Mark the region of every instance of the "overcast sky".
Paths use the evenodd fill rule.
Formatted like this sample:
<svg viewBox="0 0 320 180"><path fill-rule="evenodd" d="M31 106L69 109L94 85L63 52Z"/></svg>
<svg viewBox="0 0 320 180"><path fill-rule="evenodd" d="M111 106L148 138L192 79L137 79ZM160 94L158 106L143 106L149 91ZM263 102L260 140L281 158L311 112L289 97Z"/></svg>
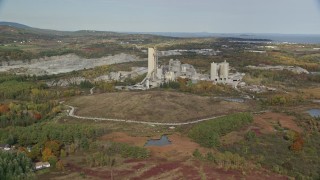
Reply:
<svg viewBox="0 0 320 180"><path fill-rule="evenodd" d="M320 34L320 0L0 0L0 21L8 21L20 23L35 27L60 30L93 30L149 32L202 32L225 33L274 33L297 34Z"/></svg>

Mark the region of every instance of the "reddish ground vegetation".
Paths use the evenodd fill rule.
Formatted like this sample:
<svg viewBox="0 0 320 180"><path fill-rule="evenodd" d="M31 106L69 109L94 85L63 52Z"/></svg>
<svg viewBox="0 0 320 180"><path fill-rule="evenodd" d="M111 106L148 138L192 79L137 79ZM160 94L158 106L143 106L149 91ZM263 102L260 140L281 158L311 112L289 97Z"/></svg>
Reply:
<svg viewBox="0 0 320 180"><path fill-rule="evenodd" d="M262 135L261 130L260 132L260 128L256 127L253 127L249 129L254 132L256 132L254 133L258 136Z"/></svg>
<svg viewBox="0 0 320 180"><path fill-rule="evenodd" d="M182 166L184 167L180 169L180 171L183 175L184 178L190 180L197 179L201 179L201 175L200 177L198 170L194 167L198 167L197 166L185 165L186 166Z"/></svg>
<svg viewBox="0 0 320 180"><path fill-rule="evenodd" d="M133 159L126 159L123 163L113 167L112 173L113 179L161 179L172 180L179 179L198 180L205 178L209 180L212 179L255 179L259 176L259 179L286 179L281 176L269 172L264 170L254 171L246 170L245 172L234 170L226 170L217 168L214 164L209 164L206 162L195 160L192 156L193 151L198 148L203 154L209 149L202 148L197 144L191 141L190 139L179 134L173 134L168 136L172 143L171 145L160 147L148 147L152 154L150 158L141 160ZM82 173L90 179L111 179L111 172L110 167L91 168L89 167L75 165L75 162L68 162L65 170L71 173ZM133 137L124 133L114 132L100 138L100 141L110 141L121 142L139 146L143 146L148 137Z"/></svg>
<svg viewBox="0 0 320 180"><path fill-rule="evenodd" d="M193 160L192 154L197 147L202 153L208 152L208 150L191 141L190 139L179 134L173 134L168 136L172 144L167 146L159 147L147 147L151 152L151 157L146 160L139 160L131 159L124 161L125 167L130 170L134 170L135 173L127 176L123 176L122 179L185 179L196 180L204 177L207 179L254 179L261 176L262 179L283 179L282 177L269 172L259 173L261 172L251 172L243 175L241 171L231 170L225 170L217 168L213 165L208 165L207 163ZM150 138L142 137L133 137L126 134L126 133L115 132L99 138L102 141L111 140L117 142L121 142L139 146L144 146L145 141ZM152 137L155 139L160 137Z"/></svg>
<svg viewBox="0 0 320 180"><path fill-rule="evenodd" d="M146 166L146 164L142 163L138 163L137 165L131 167L133 168L131 169L138 170Z"/></svg>
<svg viewBox="0 0 320 180"><path fill-rule="evenodd" d="M123 162L127 164L132 163L139 163L144 161L145 160L135 159L128 159Z"/></svg>
<svg viewBox="0 0 320 180"><path fill-rule="evenodd" d="M284 176L279 175L262 170L260 171L256 171L246 172L242 173L241 171L231 170L227 170L215 168L210 165L205 165L204 167L203 165L203 170L206 176L206 179L208 180L221 179L238 179L257 180L255 179L264 180L271 180L269 179L276 180L287 180L288 178Z"/></svg>
<svg viewBox="0 0 320 180"><path fill-rule="evenodd" d="M274 126L278 124L281 126L281 127L290 129L299 132L300 134L303 130L302 128L298 126L296 122L294 121L295 117L286 115L286 114L270 112L267 112L267 113L256 115L254 117L254 125L260 128L260 130L259 131L264 134L274 133L275 131Z"/></svg>
<svg viewBox="0 0 320 180"><path fill-rule="evenodd" d="M133 178L133 180L146 179L153 177L156 177L164 173L167 173L176 169L180 167L181 165L180 163L174 162L167 162L169 163L160 164L152 168L145 172L140 176L135 178Z"/></svg>
<svg viewBox="0 0 320 180"><path fill-rule="evenodd" d="M221 169L211 167L213 166L208 165L204 165L203 168L204 173L208 180L209 179L225 179L223 178L228 177L228 179L241 179L245 177L246 176L242 175L239 171L228 170L228 171Z"/></svg>
<svg viewBox="0 0 320 180"><path fill-rule="evenodd" d="M112 171L108 168L107 169L109 170L97 170L90 168L86 168L80 167L76 165L69 163L68 165L67 163L66 169L76 172L83 173L87 176L89 176L94 177L100 179L111 179L111 175L114 179L126 179L123 177L127 177L130 175L134 174L134 170L116 170L116 169Z"/></svg>

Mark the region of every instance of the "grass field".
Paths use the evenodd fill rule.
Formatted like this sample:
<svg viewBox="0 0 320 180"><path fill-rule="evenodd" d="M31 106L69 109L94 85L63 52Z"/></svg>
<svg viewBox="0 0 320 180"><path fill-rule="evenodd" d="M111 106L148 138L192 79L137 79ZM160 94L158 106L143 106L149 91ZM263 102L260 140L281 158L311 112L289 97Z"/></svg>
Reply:
<svg viewBox="0 0 320 180"><path fill-rule="evenodd" d="M228 114L236 112L241 112L249 110L249 106L244 103L239 103L220 101L217 100L212 97L207 97L188 94L175 92L161 91L149 91L145 92L124 92L110 93L88 96L76 97L67 104L77 107L76 114L80 116L96 117L113 118L155 122L183 122L202 118Z"/></svg>

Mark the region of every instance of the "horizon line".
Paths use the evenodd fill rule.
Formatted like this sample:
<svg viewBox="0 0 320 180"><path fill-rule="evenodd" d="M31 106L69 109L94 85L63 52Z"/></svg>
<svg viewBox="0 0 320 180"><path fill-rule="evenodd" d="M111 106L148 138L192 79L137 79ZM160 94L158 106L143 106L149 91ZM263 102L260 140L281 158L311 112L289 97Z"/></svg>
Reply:
<svg viewBox="0 0 320 180"><path fill-rule="evenodd" d="M221 35L226 34L226 35L230 34L239 35L255 35L259 34L270 35L319 35L320 37L320 33L290 33L270 32L218 32L198 31L189 31L191 32L185 31L133 31L113 30L107 30L87 29L69 30L53 29L47 28L43 28L35 27L23 24L18 22L6 21L0 21L0 23L15 23L21 25L26 26L29 28L31 28L43 30L49 30L65 32L69 32L86 31L108 32L125 33L133 34L131 33L137 34L141 33L145 34L160 33L172 33L191 34L201 34L199 33L208 34L214 34ZM6 26L11 26L9 25L8 25ZM12 26L10 27L15 27L13 26Z"/></svg>

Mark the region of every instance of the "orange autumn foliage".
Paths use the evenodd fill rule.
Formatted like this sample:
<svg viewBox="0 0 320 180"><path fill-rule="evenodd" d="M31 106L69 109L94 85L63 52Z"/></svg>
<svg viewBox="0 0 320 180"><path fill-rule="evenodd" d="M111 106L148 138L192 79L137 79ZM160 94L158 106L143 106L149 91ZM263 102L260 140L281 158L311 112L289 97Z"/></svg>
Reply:
<svg viewBox="0 0 320 180"><path fill-rule="evenodd" d="M22 152L27 153L28 152L26 148L22 147L18 147L18 152Z"/></svg>
<svg viewBox="0 0 320 180"><path fill-rule="evenodd" d="M2 104L4 105L0 105L0 113L6 113L10 111L10 107L9 109L8 105Z"/></svg>
<svg viewBox="0 0 320 180"><path fill-rule="evenodd" d="M45 148L46 148L50 149L53 155L57 157L59 157L61 148L61 143L59 141L51 140L52 141L47 141L45 144Z"/></svg>
<svg viewBox="0 0 320 180"><path fill-rule="evenodd" d="M304 141L300 134L299 134L295 140L294 140L292 145L290 147L291 150L297 152L302 150L304 143Z"/></svg>
<svg viewBox="0 0 320 180"><path fill-rule="evenodd" d="M52 149L46 148L42 151L42 160L44 161L48 161L48 159L52 156L54 156L51 150Z"/></svg>
<svg viewBox="0 0 320 180"><path fill-rule="evenodd" d="M40 113L34 113L33 115L34 119L39 120L42 118L42 117Z"/></svg>

